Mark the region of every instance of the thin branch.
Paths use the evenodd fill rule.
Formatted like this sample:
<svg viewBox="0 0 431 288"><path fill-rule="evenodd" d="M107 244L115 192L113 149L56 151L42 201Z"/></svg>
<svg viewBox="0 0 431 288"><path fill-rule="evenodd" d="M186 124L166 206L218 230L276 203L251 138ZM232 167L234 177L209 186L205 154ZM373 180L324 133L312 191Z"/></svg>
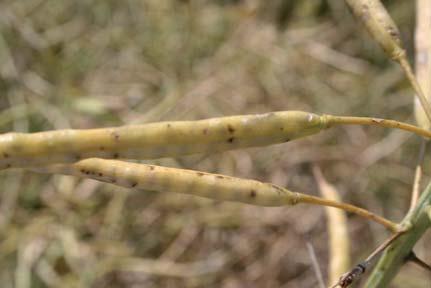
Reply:
<svg viewBox="0 0 431 288"><path fill-rule="evenodd" d="M312 244L308 239L306 242L307 249L309 253L312 263L313 268L316 275L317 280L320 288L325 288L325 287L321 270L318 262L317 259L314 248Z"/></svg>
<svg viewBox="0 0 431 288"><path fill-rule="evenodd" d="M329 127L333 125L355 125L378 126L383 127L403 130L414 133L414 134L428 138L431 138L431 131L423 129L417 126L393 120L376 118L364 117L339 116L328 115L324 115L326 118L327 124Z"/></svg>
<svg viewBox="0 0 431 288"><path fill-rule="evenodd" d="M415 171L414 183L413 184L411 200L409 211L409 213L413 210L416 205L420 195L420 183L422 176L422 164L424 160L426 145L426 141L422 138L420 148L419 155Z"/></svg>
<svg viewBox="0 0 431 288"><path fill-rule="evenodd" d="M419 266L428 271L429 272L431 272L431 266L419 258L417 256L412 250L411 252L407 258L407 261L414 263Z"/></svg>
<svg viewBox="0 0 431 288"><path fill-rule="evenodd" d="M342 288L348 287L364 273L373 260L393 242L407 231L399 231L392 235L380 245L362 262L358 264L350 271L342 275L339 280L332 288L339 286Z"/></svg>

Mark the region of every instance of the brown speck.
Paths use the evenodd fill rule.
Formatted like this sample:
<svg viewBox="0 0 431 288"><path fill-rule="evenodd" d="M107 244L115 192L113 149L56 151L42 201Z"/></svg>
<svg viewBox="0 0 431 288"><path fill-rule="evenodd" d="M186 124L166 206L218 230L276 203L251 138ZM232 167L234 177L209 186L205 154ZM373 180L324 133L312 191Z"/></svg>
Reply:
<svg viewBox="0 0 431 288"><path fill-rule="evenodd" d="M85 174L85 170L83 169L81 169L80 172L84 174Z"/></svg>
<svg viewBox="0 0 431 288"><path fill-rule="evenodd" d="M206 128L204 130L203 128L203 133L205 136L208 132L208 129Z"/></svg>
<svg viewBox="0 0 431 288"><path fill-rule="evenodd" d="M228 127L229 134L230 133L234 133L235 131L234 127L233 126L229 124Z"/></svg>
<svg viewBox="0 0 431 288"><path fill-rule="evenodd" d="M250 196L251 198L255 198L256 196L256 191L255 190L251 190L250 192Z"/></svg>
<svg viewBox="0 0 431 288"><path fill-rule="evenodd" d="M131 186L132 188L137 186L137 182L133 182L132 184L131 182Z"/></svg>
<svg viewBox="0 0 431 288"><path fill-rule="evenodd" d="M120 139L120 135L116 132L112 132L111 134L115 141L118 141Z"/></svg>
<svg viewBox="0 0 431 288"><path fill-rule="evenodd" d="M114 160L115 159L119 158L119 153L114 153L113 156Z"/></svg>
<svg viewBox="0 0 431 288"><path fill-rule="evenodd" d="M284 127L280 127L279 129L280 131L284 131Z"/></svg>
<svg viewBox="0 0 431 288"><path fill-rule="evenodd" d="M292 139L288 138L287 138L283 141L286 142L288 142Z"/></svg>
<svg viewBox="0 0 431 288"><path fill-rule="evenodd" d="M150 165L149 168L150 170L154 170L155 168L155 167Z"/></svg>
<svg viewBox="0 0 431 288"><path fill-rule="evenodd" d="M227 142L232 143L234 142L234 137L230 137L227 141Z"/></svg>
<svg viewBox="0 0 431 288"><path fill-rule="evenodd" d="M82 157L78 154L79 155L75 155L75 159L78 160L82 159L80 158Z"/></svg>
<svg viewBox="0 0 431 288"><path fill-rule="evenodd" d="M111 179L112 184L113 183L116 183L116 179Z"/></svg>
<svg viewBox="0 0 431 288"><path fill-rule="evenodd" d="M216 178L220 179L224 179L225 177L221 175L217 175Z"/></svg>
<svg viewBox="0 0 431 288"><path fill-rule="evenodd" d="M201 172L200 172L195 173L199 176L204 176L205 174Z"/></svg>
<svg viewBox="0 0 431 288"><path fill-rule="evenodd" d="M6 168L11 168L11 164L7 163L9 164L6 164Z"/></svg>
<svg viewBox="0 0 431 288"><path fill-rule="evenodd" d="M166 128L171 128L171 124L169 123L168 122L166 126L168 127Z"/></svg>
<svg viewBox="0 0 431 288"><path fill-rule="evenodd" d="M104 146L100 146L99 149L100 151L104 151L105 149L105 147Z"/></svg>
<svg viewBox="0 0 431 288"><path fill-rule="evenodd" d="M98 173L98 176L101 177L103 176L103 173Z"/></svg>
<svg viewBox="0 0 431 288"><path fill-rule="evenodd" d="M5 152L3 154L4 158L8 158L9 156L9 154Z"/></svg>

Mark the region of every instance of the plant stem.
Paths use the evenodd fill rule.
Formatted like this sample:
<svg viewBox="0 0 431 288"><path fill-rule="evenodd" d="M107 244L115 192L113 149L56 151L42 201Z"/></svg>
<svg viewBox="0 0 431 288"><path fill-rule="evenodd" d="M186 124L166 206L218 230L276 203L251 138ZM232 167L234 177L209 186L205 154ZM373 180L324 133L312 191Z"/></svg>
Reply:
<svg viewBox="0 0 431 288"><path fill-rule="evenodd" d="M389 128L393 128L408 131L427 138L431 138L431 132L427 130L421 128L417 126L393 120L376 118L364 117L339 116L329 115L325 115L328 127L335 125L358 125L377 126Z"/></svg>
<svg viewBox="0 0 431 288"><path fill-rule="evenodd" d="M408 214L402 222L400 226L411 226L410 230L405 233L397 239L388 247L367 281L366 288L379 288L388 287L390 281L394 278L398 271L404 263L406 258L410 253L413 247L429 227L431 227L431 220L428 214L430 214L429 209L431 202L431 185L429 185L422 194L415 209Z"/></svg>
<svg viewBox="0 0 431 288"><path fill-rule="evenodd" d="M411 66L408 61L406 57L405 56L395 60L399 63L403 70L417 96L426 115L429 121L431 122L431 108L430 104L425 95L422 89L413 73Z"/></svg>
<svg viewBox="0 0 431 288"><path fill-rule="evenodd" d="M375 214L365 209L352 205L346 203L338 202L318 197L310 195L298 193L298 203L305 203L324 206L335 207L343 210L349 212L353 213L378 223L384 226L393 232L398 232L399 228L398 224L378 215Z"/></svg>

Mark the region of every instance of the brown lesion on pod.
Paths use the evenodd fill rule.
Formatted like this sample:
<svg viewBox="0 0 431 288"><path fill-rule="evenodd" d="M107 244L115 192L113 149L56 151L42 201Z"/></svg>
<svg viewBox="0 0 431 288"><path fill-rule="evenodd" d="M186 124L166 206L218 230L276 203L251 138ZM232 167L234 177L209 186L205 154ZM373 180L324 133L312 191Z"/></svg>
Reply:
<svg viewBox="0 0 431 288"><path fill-rule="evenodd" d="M136 182L131 182L130 187L131 185L131 189L132 188L136 187L138 183Z"/></svg>
<svg viewBox="0 0 431 288"><path fill-rule="evenodd" d="M227 178L221 175L216 175L216 178L220 179L224 179Z"/></svg>
<svg viewBox="0 0 431 288"><path fill-rule="evenodd" d="M5 158L9 158L10 155L8 154L9 153L3 152L3 157Z"/></svg>
<svg viewBox="0 0 431 288"><path fill-rule="evenodd" d="M118 132L114 131L111 133L111 135L116 142L118 142L120 140L120 136Z"/></svg>
<svg viewBox="0 0 431 288"><path fill-rule="evenodd" d="M229 133L233 134L235 132L235 128L230 124L228 124L227 127Z"/></svg>
<svg viewBox="0 0 431 288"><path fill-rule="evenodd" d="M119 157L119 153L117 152L116 151L113 155L114 160L115 159L118 159Z"/></svg>
<svg viewBox="0 0 431 288"><path fill-rule="evenodd" d="M196 172L196 176L197 175L200 177L204 176L206 174L202 172Z"/></svg>
<svg viewBox="0 0 431 288"><path fill-rule="evenodd" d="M203 134L206 135L208 134L208 129L206 128L205 127L202 131Z"/></svg>
<svg viewBox="0 0 431 288"><path fill-rule="evenodd" d="M256 198L257 194L256 190L252 189L251 191L250 189L250 197L252 198Z"/></svg>
<svg viewBox="0 0 431 288"><path fill-rule="evenodd" d="M147 167L151 170L154 170L156 168L154 166L150 165Z"/></svg>
<svg viewBox="0 0 431 288"><path fill-rule="evenodd" d="M233 143L235 139L234 137L231 137L227 139L228 144L229 143Z"/></svg>

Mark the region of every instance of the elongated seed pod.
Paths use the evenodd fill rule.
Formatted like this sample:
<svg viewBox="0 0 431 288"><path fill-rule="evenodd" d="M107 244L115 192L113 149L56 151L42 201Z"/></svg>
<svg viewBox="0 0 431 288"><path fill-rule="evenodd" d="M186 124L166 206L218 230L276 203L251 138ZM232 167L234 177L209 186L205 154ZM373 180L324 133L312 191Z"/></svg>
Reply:
<svg viewBox="0 0 431 288"><path fill-rule="evenodd" d="M258 181L196 171L158 166L154 165L139 164L116 160L107 160L96 158L91 158L79 161L73 164L60 164L39 168L35 168L34 171L48 173L57 173L89 178L125 187L155 191L182 193L225 201L233 201L265 206L274 206L293 205L297 203L298 194L268 183L263 183Z"/></svg>
<svg viewBox="0 0 431 288"><path fill-rule="evenodd" d="M91 157L106 158L147 159L165 157L172 157L197 153L211 153L241 148L262 146L285 142L317 133L323 129L338 125L369 125L400 129L412 132L431 139L431 132L412 125L392 120L363 117L349 117L325 115L321 116L316 114L298 111L285 111L256 115L250 115L225 117L194 121L163 122L113 128L78 130L60 130L26 134L22 133L9 133L0 135L0 169L14 167L31 167L57 163L68 163Z"/></svg>
<svg viewBox="0 0 431 288"><path fill-rule="evenodd" d="M419 101L429 121L431 122L431 106L417 80L408 61L405 51L402 46L398 28L393 20L380 0L345 0L345 1L352 11L362 22L370 33L372 37L383 49L389 57L399 63L414 90Z"/></svg>
<svg viewBox="0 0 431 288"><path fill-rule="evenodd" d="M165 157L171 157L196 153L211 153L246 147L261 146L284 142L316 133L325 127L322 118L312 113L297 111L286 111L255 115L233 116L194 121L185 121L163 122L114 128L79 130L61 130L28 134L18 133L11 133L0 135L0 168L37 166L52 163L67 163L90 157L106 158L147 159Z"/></svg>
<svg viewBox="0 0 431 288"><path fill-rule="evenodd" d="M384 50L392 59L397 59L403 56L406 53L402 47L398 28L386 9L380 1L381 0L345 0L345 1L352 11L355 16L360 19L373 38Z"/></svg>
<svg viewBox="0 0 431 288"><path fill-rule="evenodd" d="M196 171L150 165L131 163L123 161L94 158L90 158L71 164L59 164L31 169L36 172L49 173L57 173L89 178L129 188L135 188L163 192L171 192L187 194L219 200L240 202L262 206L275 206L294 205L298 203L305 203L336 207L359 215L381 224L393 231L397 231L397 224L359 207L314 196L290 191L272 184L264 183L258 181Z"/></svg>

